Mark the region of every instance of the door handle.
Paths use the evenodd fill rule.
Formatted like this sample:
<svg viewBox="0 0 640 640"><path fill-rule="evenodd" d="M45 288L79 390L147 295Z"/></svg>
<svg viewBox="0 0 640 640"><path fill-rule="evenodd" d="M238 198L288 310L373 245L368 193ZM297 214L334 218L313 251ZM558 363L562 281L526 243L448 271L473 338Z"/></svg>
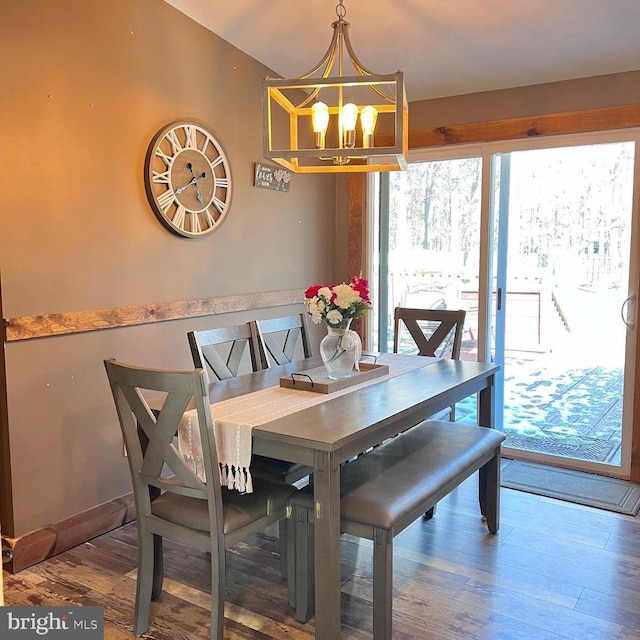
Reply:
<svg viewBox="0 0 640 640"><path fill-rule="evenodd" d="M496 297L496 310L498 311L502 310L502 288L498 287L500 288L497 288Z"/></svg>
<svg viewBox="0 0 640 640"><path fill-rule="evenodd" d="M632 295L625 299L621 307L621 315L623 323L630 329L635 330L635 310L636 296ZM633 312L631 316L631 322L629 319L628 304L629 306L633 303ZM627 311L625 316L625 310Z"/></svg>

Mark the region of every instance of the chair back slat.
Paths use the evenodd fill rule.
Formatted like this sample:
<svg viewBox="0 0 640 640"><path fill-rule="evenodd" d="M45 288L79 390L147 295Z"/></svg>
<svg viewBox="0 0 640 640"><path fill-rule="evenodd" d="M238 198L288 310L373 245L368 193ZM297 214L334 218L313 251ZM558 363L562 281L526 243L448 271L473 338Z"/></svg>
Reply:
<svg viewBox="0 0 640 640"><path fill-rule="evenodd" d="M464 323L466 314L465 310L443 310L396 307L394 314L394 353L402 352L401 336L405 327L412 338L419 355L459 359L461 350Z"/></svg>
<svg viewBox="0 0 640 640"><path fill-rule="evenodd" d="M306 314L302 314L255 321L254 326L255 339L259 355L259 361L261 368L266 369L270 366L288 364L296 358L296 351L300 342L302 357L307 358L313 355Z"/></svg>
<svg viewBox="0 0 640 640"><path fill-rule="evenodd" d="M173 439L177 433L177 429L185 410L193 398L192 394L174 392L166 395L162 408L157 415L152 412L138 387L130 386L122 386L121 390L127 404L136 420L137 428L145 435L145 448L141 463L137 470L139 474L149 480L159 478L165 464L174 475L184 484L192 488L202 490L203 485L184 463L184 460L172 443ZM136 430L134 437L134 446L140 442L139 431Z"/></svg>
<svg viewBox="0 0 640 640"><path fill-rule="evenodd" d="M248 348L251 371L259 370L256 347L249 323L246 324L199 331L192 331L188 333L188 339L195 368L205 368L211 380L220 380L229 379L237 376Z"/></svg>

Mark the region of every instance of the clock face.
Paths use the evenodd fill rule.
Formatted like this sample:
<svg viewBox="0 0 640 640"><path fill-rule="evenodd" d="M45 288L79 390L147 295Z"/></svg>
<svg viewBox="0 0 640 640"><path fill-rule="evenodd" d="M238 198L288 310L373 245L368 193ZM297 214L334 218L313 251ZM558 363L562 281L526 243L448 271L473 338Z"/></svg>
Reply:
<svg viewBox="0 0 640 640"><path fill-rule="evenodd" d="M230 167L225 153L220 143L205 125L192 121L179 121L166 126L154 137L148 150L145 165L145 188L152 208L162 223L172 232L185 238L198 238L210 233L219 227L228 212L232 190Z"/></svg>

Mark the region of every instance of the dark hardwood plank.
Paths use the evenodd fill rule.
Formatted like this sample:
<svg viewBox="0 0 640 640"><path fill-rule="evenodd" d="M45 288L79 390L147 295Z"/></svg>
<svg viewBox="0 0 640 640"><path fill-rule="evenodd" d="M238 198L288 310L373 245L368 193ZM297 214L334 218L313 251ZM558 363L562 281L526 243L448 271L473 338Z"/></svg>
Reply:
<svg viewBox="0 0 640 640"><path fill-rule="evenodd" d="M478 513L476 480L472 478L440 503L434 520L418 520L395 539L394 574L394 640L576 640L588 637L610 640L636 640L640 635L640 519L503 489L502 527L498 535L491 536ZM8 605L101 605L105 607L105 639L110 640L133 640L132 625L137 539L133 522L13 575L5 573L5 598ZM286 583L279 574L277 527L273 527L227 550L226 615L225 640L314 640L315 619L304 625L296 621L287 601ZM148 639L208 639L209 602L209 562L207 554L166 542L164 591L160 601L153 603ZM342 536L342 636L344 640L367 640L371 639L372 543L349 536Z"/></svg>

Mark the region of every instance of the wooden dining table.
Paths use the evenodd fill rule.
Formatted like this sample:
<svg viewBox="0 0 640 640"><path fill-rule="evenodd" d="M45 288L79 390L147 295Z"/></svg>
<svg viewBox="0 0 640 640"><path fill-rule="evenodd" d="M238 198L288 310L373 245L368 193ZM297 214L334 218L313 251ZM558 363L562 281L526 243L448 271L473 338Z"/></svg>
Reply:
<svg viewBox="0 0 640 640"><path fill-rule="evenodd" d="M429 359L413 356L428 364L389 378L383 378L365 387L357 386L351 392L327 396L326 401L252 428L252 453L312 466L314 475L315 527L315 566L323 568L315 574L315 636L317 640L339 640L341 624L340 591L340 464L474 393L479 393L478 424L494 428L494 376L499 369L498 365L457 360ZM279 385L281 376L316 368L322 364L319 356L210 384L209 396L212 403ZM394 354L384 354L384 359L393 363Z"/></svg>

